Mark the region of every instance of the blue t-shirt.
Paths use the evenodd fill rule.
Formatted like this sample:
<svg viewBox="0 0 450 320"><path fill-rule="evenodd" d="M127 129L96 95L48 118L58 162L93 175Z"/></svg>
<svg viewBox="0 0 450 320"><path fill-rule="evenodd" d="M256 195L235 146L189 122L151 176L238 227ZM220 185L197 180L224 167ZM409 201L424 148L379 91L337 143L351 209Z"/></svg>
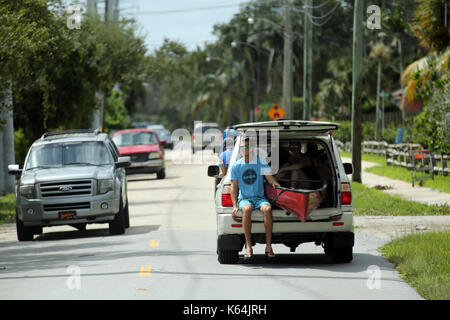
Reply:
<svg viewBox="0 0 450 320"><path fill-rule="evenodd" d="M240 159L233 164L231 168L231 180L238 180L239 192L238 200L247 199L253 197L264 197L264 182L263 175L271 174L270 168L266 161L258 157L247 163L245 162L244 157Z"/></svg>

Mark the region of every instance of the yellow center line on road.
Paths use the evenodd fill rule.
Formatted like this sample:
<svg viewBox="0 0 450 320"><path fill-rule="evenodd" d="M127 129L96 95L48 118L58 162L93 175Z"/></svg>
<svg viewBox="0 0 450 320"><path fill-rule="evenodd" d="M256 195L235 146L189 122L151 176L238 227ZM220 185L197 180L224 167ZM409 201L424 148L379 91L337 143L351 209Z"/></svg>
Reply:
<svg viewBox="0 0 450 320"><path fill-rule="evenodd" d="M142 266L140 269L139 276L150 276L151 271L152 267L150 266Z"/></svg>
<svg viewBox="0 0 450 320"><path fill-rule="evenodd" d="M151 246L149 247L159 247L159 240L152 240L149 245Z"/></svg>

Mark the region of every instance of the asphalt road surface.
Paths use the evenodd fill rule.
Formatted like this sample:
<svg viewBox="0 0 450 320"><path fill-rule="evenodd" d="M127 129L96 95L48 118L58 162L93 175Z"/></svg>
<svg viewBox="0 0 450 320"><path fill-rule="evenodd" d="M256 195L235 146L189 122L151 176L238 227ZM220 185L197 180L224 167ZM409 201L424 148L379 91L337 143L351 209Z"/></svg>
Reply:
<svg viewBox="0 0 450 320"><path fill-rule="evenodd" d="M249 299L253 300L380 299L422 299L407 283L400 278L392 265L378 253L377 249L385 241L360 231L356 231L353 262L346 264L335 264L323 253L323 249L312 244L301 244L294 253L290 253L288 248L282 245L274 245L275 259L268 260L264 255L264 245L257 245L254 249L255 257L252 263L244 262L241 254L239 263L234 265L222 265L218 263L216 252L216 221L213 197L213 179L206 176L207 163L213 163L212 158L204 164L179 164L167 163L166 179L157 180L155 174L135 174L128 177L128 191L131 226L124 235L110 236L107 224L89 225L85 232L66 226L62 227L44 228L44 233L31 242L20 242L16 240L15 225L5 225L0 228L0 299L51 299L66 300L89 299L112 300L116 299L175 300L230 300Z"/></svg>

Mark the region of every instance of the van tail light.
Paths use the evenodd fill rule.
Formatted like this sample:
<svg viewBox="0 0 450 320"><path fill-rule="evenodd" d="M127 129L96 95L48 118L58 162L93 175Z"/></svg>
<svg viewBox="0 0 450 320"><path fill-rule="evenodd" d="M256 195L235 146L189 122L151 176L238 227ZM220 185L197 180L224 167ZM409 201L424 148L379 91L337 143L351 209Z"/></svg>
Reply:
<svg viewBox="0 0 450 320"><path fill-rule="evenodd" d="M346 182L341 184L342 188L341 203L343 205L351 205L352 201L352 195L350 185L350 183Z"/></svg>
<svg viewBox="0 0 450 320"><path fill-rule="evenodd" d="M223 186L222 197L222 206L225 207L232 207L233 205L231 197L231 186L230 184L226 184Z"/></svg>

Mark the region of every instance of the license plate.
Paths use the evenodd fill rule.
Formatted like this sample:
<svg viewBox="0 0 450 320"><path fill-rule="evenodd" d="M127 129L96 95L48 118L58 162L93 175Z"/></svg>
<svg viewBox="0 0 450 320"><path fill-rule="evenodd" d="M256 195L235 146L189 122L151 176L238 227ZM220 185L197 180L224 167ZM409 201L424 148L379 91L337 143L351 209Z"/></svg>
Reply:
<svg viewBox="0 0 450 320"><path fill-rule="evenodd" d="M74 211L69 211L67 212L59 212L59 218L65 220L69 219L73 219L76 215L76 212Z"/></svg>

